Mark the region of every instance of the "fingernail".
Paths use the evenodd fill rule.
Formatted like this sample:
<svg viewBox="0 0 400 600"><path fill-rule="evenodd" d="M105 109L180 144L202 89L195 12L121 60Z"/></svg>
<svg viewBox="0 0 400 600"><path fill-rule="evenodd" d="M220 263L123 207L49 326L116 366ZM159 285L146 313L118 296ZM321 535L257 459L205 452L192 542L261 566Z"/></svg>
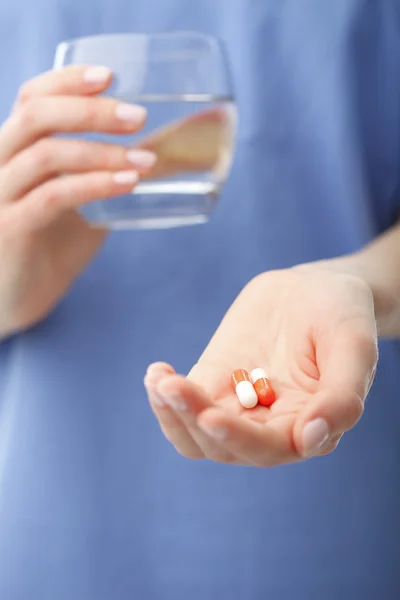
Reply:
<svg viewBox="0 0 400 600"><path fill-rule="evenodd" d="M146 387L149 386L157 384L162 374L163 373L159 373L153 372L151 373L146 373L145 377L144 378L144 383Z"/></svg>
<svg viewBox="0 0 400 600"><path fill-rule="evenodd" d="M163 400L156 392L152 391L153 392L149 392L149 398L151 403L155 406L161 408L166 406L165 402Z"/></svg>
<svg viewBox="0 0 400 600"><path fill-rule="evenodd" d="M139 168L149 169L149 168L153 167L156 162L157 158L156 154L149 151L143 150L131 150L127 152L127 160Z"/></svg>
<svg viewBox="0 0 400 600"><path fill-rule="evenodd" d="M121 171L113 174L113 179L116 184L121 185L135 185L138 181L139 177L137 172L133 171Z"/></svg>
<svg viewBox="0 0 400 600"><path fill-rule="evenodd" d="M161 371L165 371L165 367L163 364L157 363L152 363L147 368L145 376L151 376L155 373L160 373Z"/></svg>
<svg viewBox="0 0 400 600"><path fill-rule="evenodd" d="M127 104L118 104L116 108L116 115L119 119L127 121L131 121L132 123L136 123L141 124L145 120L147 112L146 109L140 106Z"/></svg>
<svg viewBox="0 0 400 600"><path fill-rule="evenodd" d="M203 426L199 424L200 429L207 435L219 441L221 441L225 440L228 436L228 431L226 428L219 426L217 427Z"/></svg>
<svg viewBox="0 0 400 600"><path fill-rule="evenodd" d="M164 363L152 363L147 369L145 376L145 380L146 380L152 383L156 383L163 378L173 374L173 371Z"/></svg>
<svg viewBox="0 0 400 600"><path fill-rule="evenodd" d="M144 383L146 388L151 387L155 387L164 376L166 375L165 371L159 370L158 371L154 370L155 371L147 372L144 378Z"/></svg>
<svg viewBox="0 0 400 600"><path fill-rule="evenodd" d="M166 405L162 398L157 392L155 388L155 384L158 380L154 380L146 373L144 380L144 385L146 389L149 400L151 404L157 407L165 407Z"/></svg>
<svg viewBox="0 0 400 600"><path fill-rule="evenodd" d="M83 75L83 80L88 83L94 83L92 84L100 83L98 84L105 83L109 79L112 73L111 69L107 67L103 66L96 66L87 68Z"/></svg>
<svg viewBox="0 0 400 600"><path fill-rule="evenodd" d="M185 412L188 408L188 406L185 400L180 394L175 393L173 394L169 394L168 396L164 396L163 399L169 406L178 412Z"/></svg>
<svg viewBox="0 0 400 600"><path fill-rule="evenodd" d="M327 423L323 418L318 418L306 424L303 430L302 445L303 443L303 451L306 456L315 456L321 448L325 445L329 438L329 428Z"/></svg>

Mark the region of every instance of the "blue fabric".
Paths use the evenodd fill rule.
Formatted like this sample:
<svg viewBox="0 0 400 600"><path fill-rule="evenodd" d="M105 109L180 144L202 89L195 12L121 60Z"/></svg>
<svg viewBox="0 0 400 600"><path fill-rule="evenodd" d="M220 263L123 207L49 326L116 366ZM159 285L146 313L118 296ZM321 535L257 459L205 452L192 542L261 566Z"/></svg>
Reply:
<svg viewBox="0 0 400 600"><path fill-rule="evenodd" d="M114 234L65 299L44 323L0 345L0 600L202 600L206 599L255 600L338 600L395 600L400 596L399 549L400 354L395 343L382 343L380 367L364 419L331 457L302 465L265 471L186 461L169 448L151 414L142 387L142 375L151 360L168 360L184 373L195 362L236 293L252 276L262 271L353 251L392 224L399 209L400 13L398 0L145 0L16 0L0 3L1 81L0 116L5 119L20 82L52 66L55 45L62 39L102 32L194 29L223 37L230 52L241 119L237 153L230 181L209 226L176 230Z"/></svg>

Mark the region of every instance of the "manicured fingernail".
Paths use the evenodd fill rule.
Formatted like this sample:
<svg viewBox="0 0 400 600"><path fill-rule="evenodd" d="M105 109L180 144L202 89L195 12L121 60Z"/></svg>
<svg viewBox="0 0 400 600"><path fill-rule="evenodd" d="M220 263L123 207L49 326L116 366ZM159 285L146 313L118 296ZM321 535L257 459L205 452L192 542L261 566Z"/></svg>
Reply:
<svg viewBox="0 0 400 600"><path fill-rule="evenodd" d="M160 379L162 375L161 371L160 373L154 372L150 372L152 373L146 373L145 377L144 378L145 387L157 384L159 379Z"/></svg>
<svg viewBox="0 0 400 600"><path fill-rule="evenodd" d="M126 185L135 185L138 181L139 177L137 172L135 171L121 171L113 174L113 179L116 184L125 186Z"/></svg>
<svg viewBox="0 0 400 600"><path fill-rule="evenodd" d="M306 456L313 456L317 454L321 448L325 445L329 438L329 428L327 423L323 418L318 418L306 424L303 430L302 442L303 446L303 451Z"/></svg>
<svg viewBox="0 0 400 600"><path fill-rule="evenodd" d="M155 388L155 384L158 380L154 380L146 373L144 379L144 383L150 403L157 407L165 407L166 405L162 398L157 392Z"/></svg>
<svg viewBox="0 0 400 600"><path fill-rule="evenodd" d="M146 381L152 384L157 384L163 378L173 374L173 370L164 363L152 363L148 368L145 374L145 381Z"/></svg>
<svg viewBox="0 0 400 600"><path fill-rule="evenodd" d="M147 112L145 108L137 105L123 104L118 104L116 108L116 116L120 119L125 121L129 121L133 123L141 124L145 120Z"/></svg>
<svg viewBox="0 0 400 600"><path fill-rule="evenodd" d="M83 74L83 78L86 83L100 84L105 83L111 76L112 72L110 68L103 66L96 66L87 68Z"/></svg>
<svg viewBox="0 0 400 600"><path fill-rule="evenodd" d="M176 393L170 393L172 394L164 395L163 400L172 408L178 412L185 412L188 408L187 402L185 400L180 394Z"/></svg>
<svg viewBox="0 0 400 600"><path fill-rule="evenodd" d="M127 152L127 160L139 168L149 169L149 168L153 167L156 162L157 158L156 154L149 151L143 150L131 150Z"/></svg>
<svg viewBox="0 0 400 600"><path fill-rule="evenodd" d="M144 383L146 388L154 388L164 376L168 375L165 371L159 370L153 370L155 371L147 372L144 378Z"/></svg>
<svg viewBox="0 0 400 600"><path fill-rule="evenodd" d="M165 402L163 400L156 392L152 391L153 392L149 392L149 399L152 404L157 407L161 408L166 406Z"/></svg>
<svg viewBox="0 0 400 600"><path fill-rule="evenodd" d="M153 373L158 373L162 371L165 371L165 367L163 364L159 363L153 363L148 366L145 376L153 375Z"/></svg>
<svg viewBox="0 0 400 600"><path fill-rule="evenodd" d="M199 424L200 429L208 436L213 438L219 441L221 441L225 440L228 436L228 430L225 428L220 426L214 427L207 426L203 426Z"/></svg>

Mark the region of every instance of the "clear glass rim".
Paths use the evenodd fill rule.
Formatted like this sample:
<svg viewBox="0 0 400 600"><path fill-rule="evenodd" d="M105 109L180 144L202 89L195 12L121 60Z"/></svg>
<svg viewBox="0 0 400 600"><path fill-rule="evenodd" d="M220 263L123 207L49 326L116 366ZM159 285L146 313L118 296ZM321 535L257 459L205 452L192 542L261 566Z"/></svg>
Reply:
<svg viewBox="0 0 400 600"><path fill-rule="evenodd" d="M122 41L128 39L136 39L145 41L161 39L174 39L185 38L187 39L200 40L207 44L216 46L220 48L224 46L222 39L217 37L193 30L173 30L165 32L134 33L120 32L101 34L97 34L73 38L61 41L57 46L70 45L90 40L110 40L114 39Z"/></svg>

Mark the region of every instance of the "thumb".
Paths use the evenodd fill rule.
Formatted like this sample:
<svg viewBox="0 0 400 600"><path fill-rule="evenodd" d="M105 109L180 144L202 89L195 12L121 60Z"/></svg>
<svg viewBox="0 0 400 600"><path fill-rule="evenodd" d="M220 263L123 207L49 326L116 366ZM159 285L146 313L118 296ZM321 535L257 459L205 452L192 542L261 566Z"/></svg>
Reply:
<svg viewBox="0 0 400 600"><path fill-rule="evenodd" d="M375 373L378 356L376 335L374 329L369 331L364 329L364 331L354 330L332 340L328 351L322 351L319 361L317 351L317 361L320 374L319 388L312 402L307 404L295 423L294 432L294 444L300 454L305 457L317 455L323 447L329 447L330 442L353 427L363 414L365 398L369 390Z"/></svg>

